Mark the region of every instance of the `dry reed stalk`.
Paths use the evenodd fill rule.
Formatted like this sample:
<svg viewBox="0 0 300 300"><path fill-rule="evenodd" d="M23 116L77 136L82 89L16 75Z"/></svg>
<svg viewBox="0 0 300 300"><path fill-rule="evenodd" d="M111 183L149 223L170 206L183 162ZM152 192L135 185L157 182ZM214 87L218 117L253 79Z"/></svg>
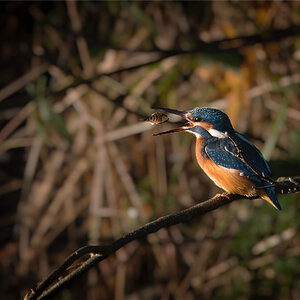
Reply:
<svg viewBox="0 0 300 300"><path fill-rule="evenodd" d="M126 281L127 267L126 262L130 256L131 255L126 252L128 252L127 248L123 249L119 249L123 251L118 251L116 254L117 259L118 263L116 267L115 282L114 295L114 299L116 300L120 300L124 299L125 289L126 285Z"/></svg>
<svg viewBox="0 0 300 300"><path fill-rule="evenodd" d="M39 223L40 212L48 200L50 192L54 186L57 172L60 168L63 162L65 157L63 151L55 151L49 158L44 167L45 173L43 180L33 182L31 189L28 192L28 200L25 193L24 195L18 209L20 217L20 221L18 225L20 230L19 250L20 260L20 265L19 269L20 273L26 273L28 269L29 265L29 256L31 255L36 256L31 252L30 241L30 231L34 228L35 224Z"/></svg>
<svg viewBox="0 0 300 300"><path fill-rule="evenodd" d="M0 121L6 120L10 120L11 119L16 115L19 113L22 108L18 107L16 108L11 108L5 109L1 111L0 112Z"/></svg>
<svg viewBox="0 0 300 300"><path fill-rule="evenodd" d="M71 215L69 219L64 219L64 214L63 210L60 216L59 214L60 221L56 223L55 227L51 228L52 230L47 232L43 237L43 239L40 244L40 247L45 249L50 246L54 239L64 230L69 226L74 223L74 222L82 213L82 212L86 211L89 205L89 198L86 194L79 199L76 199L76 202L74 202L73 214Z"/></svg>
<svg viewBox="0 0 300 300"><path fill-rule="evenodd" d="M101 231L101 221L102 217L97 213L101 211L104 204L104 189L105 187L104 182L106 174L107 164L107 156L105 146L103 142L103 131L102 126L96 131L96 140L95 144L96 148L96 155L94 163L93 176L91 187L91 197L89 211L90 217L90 221L89 234L90 244L97 244L99 241L99 235Z"/></svg>
<svg viewBox="0 0 300 300"><path fill-rule="evenodd" d="M212 292L215 288L222 286L231 286L234 279L235 278L242 278L244 282L250 281L249 275L248 271L244 268L240 268L239 266L236 266L231 269L217 277L211 279L205 282L201 288L199 289L197 285L197 281L195 281L194 286L195 289L205 298L207 298ZM238 275L237 273L236 271L238 271ZM241 275L242 273L243 277Z"/></svg>
<svg viewBox="0 0 300 300"><path fill-rule="evenodd" d="M0 144L0 155L12 149L21 148L26 148L31 146L34 140L34 139L30 137L31 138L11 138L4 141Z"/></svg>
<svg viewBox="0 0 300 300"><path fill-rule="evenodd" d="M281 104L269 98L268 97L265 101L265 104L266 108L272 111L279 112L281 109ZM296 109L289 107L286 110L286 116L291 119L293 119L296 121L300 121L300 111Z"/></svg>
<svg viewBox="0 0 300 300"><path fill-rule="evenodd" d="M18 112L16 116L11 119L2 129L0 132L0 145L22 122L35 110L35 106L34 103L30 102L23 108Z"/></svg>
<svg viewBox="0 0 300 300"><path fill-rule="evenodd" d="M13 192L17 190L21 189L22 185L22 181L17 179L12 179L4 185L0 186L0 196L8 193Z"/></svg>
<svg viewBox="0 0 300 300"><path fill-rule="evenodd" d="M166 164L167 162L166 157L166 153L163 139L156 139L155 141L156 159L157 179L157 193L158 199L161 204L157 203L158 207L163 205L162 204L163 200L167 195L168 190L167 173L167 169ZM161 211L162 211L162 207L161 207Z"/></svg>
<svg viewBox="0 0 300 300"><path fill-rule="evenodd" d="M152 125L148 123L144 122L140 122L142 123L139 123L122 127L118 129L113 130L109 132L104 135L104 139L106 142L110 142L118 140L129 136L134 135L148 131L151 129L152 129Z"/></svg>
<svg viewBox="0 0 300 300"><path fill-rule="evenodd" d="M0 90L0 102L12 95L21 89L27 84L33 81L46 72L48 68L48 64L44 63L34 67L29 71L8 85Z"/></svg>
<svg viewBox="0 0 300 300"><path fill-rule="evenodd" d="M112 171L112 166L110 161L107 161L107 170L105 178L105 189L108 207L107 206L107 211L106 215L111 217L111 229L113 237L120 236L122 232L121 224L120 226L118 212L119 211L117 201L117 195L115 189L115 183L112 176L113 176ZM109 157L107 154L107 159L109 159Z"/></svg>
<svg viewBox="0 0 300 300"><path fill-rule="evenodd" d="M81 35L76 38L76 42L81 62L82 62L83 68L85 75L90 76L91 76L93 70L88 46L85 38ZM76 1L68 1L66 2L67 6L67 9L71 23L72 28L75 33L79 33L81 31L82 25L82 24L78 10Z"/></svg>
<svg viewBox="0 0 300 300"><path fill-rule="evenodd" d="M170 266L168 264L168 260L165 255L164 250L165 245L161 244L161 242L167 235L168 237L168 233L166 229L164 229L157 233L153 234L147 237L147 240L151 246L151 250L153 253L156 260L157 266L157 268L163 276L167 277Z"/></svg>
<svg viewBox="0 0 300 300"><path fill-rule="evenodd" d="M252 252L254 255L258 255L263 253L271 249L271 248L275 248L276 246L281 245L290 240L294 237L297 231L294 227L291 227L284 230L279 234L272 235L267 237L262 240L258 241L252 248Z"/></svg>
<svg viewBox="0 0 300 300"><path fill-rule="evenodd" d="M277 86L280 88L284 88L290 86L294 84L300 84L300 74L293 74L291 75L285 76L279 79L277 83L271 82L267 82L260 85L255 86L249 89L246 94L248 99L253 99L258 98L270 92ZM211 107L221 109L225 109L227 106L227 102L225 98L221 98L210 102L207 107ZM287 110L287 117L300 121L300 115L299 111L293 108L289 107ZM280 105L272 100L268 98L264 101L267 108L271 110L278 111Z"/></svg>
<svg viewBox="0 0 300 300"><path fill-rule="evenodd" d="M150 69L148 73L144 75L142 80L139 83L133 90L132 92L135 96L140 97L149 87L152 84L158 79L164 75L164 74L178 63L179 58L177 57L169 57L171 58L167 58L161 62L159 68L151 69L153 70Z"/></svg>
<svg viewBox="0 0 300 300"><path fill-rule="evenodd" d="M115 277L115 282L114 295L114 299L117 300L122 300L124 299L125 289L126 278L127 266L123 264L120 264L117 269L117 271Z"/></svg>
<svg viewBox="0 0 300 300"><path fill-rule="evenodd" d="M22 200L28 197L28 194L37 168L38 162L40 155L42 145L42 141L38 138L34 138L31 147L29 151L28 156L25 167L21 196L21 200L20 200L22 203Z"/></svg>
<svg viewBox="0 0 300 300"><path fill-rule="evenodd" d="M110 143L108 146L108 151L111 159L116 169L120 179L123 184L124 187L132 204L138 212L138 218L143 222L147 221L146 220L146 216L143 208L141 199L137 191L133 180L131 176L128 171L126 166L118 149L114 143Z"/></svg>
<svg viewBox="0 0 300 300"><path fill-rule="evenodd" d="M174 293L175 294L177 299L182 299L191 285L192 280L193 281L194 277L198 277L199 279L197 281L197 286L201 286L202 284L203 278L202 274L205 274L205 270L206 270L209 258L210 258L211 252L215 245L212 241L204 241L200 248L198 252L193 259L193 262L189 270L185 276L182 280L178 285Z"/></svg>
<svg viewBox="0 0 300 300"><path fill-rule="evenodd" d="M44 162L43 169L43 177L40 179L33 182L29 197L27 201L26 215L34 217L33 223L37 222L36 218L40 215L41 211L48 201L52 190L53 190L56 183L57 177L57 172L59 172L66 158L65 151L57 150L50 154L46 161Z"/></svg>
<svg viewBox="0 0 300 300"><path fill-rule="evenodd" d="M257 269L262 268L262 267L270 264L276 261L277 260L277 256L273 253L267 253L267 254L257 257L254 258L250 260L248 264L249 268L254 270Z"/></svg>
<svg viewBox="0 0 300 300"><path fill-rule="evenodd" d="M53 230L53 224L55 224L58 212L62 207L66 198L68 197L72 197L76 184L82 175L89 167L87 160L84 158L80 158L77 162L68 176L65 180L61 188L59 188L54 198L51 202L45 213L44 213L39 222L39 226L33 234L30 244L33 249L37 247L42 243L44 235L46 234L48 230Z"/></svg>
<svg viewBox="0 0 300 300"><path fill-rule="evenodd" d="M19 254L21 262L26 260L23 253L27 253L28 249L29 241L29 230L28 225L26 221L26 212L28 211L28 207L26 207L26 201L28 197L36 170L40 154L42 144L40 139L35 138L30 149L25 167L24 175L22 183L21 193L21 197L18 206L18 214L20 219L21 227L19 224L19 232L20 236L19 243Z"/></svg>
<svg viewBox="0 0 300 300"><path fill-rule="evenodd" d="M238 261L236 257L229 257L229 258L225 260L218 263L210 268L206 270L205 275L205 279L207 279L209 280L219 276L221 274L226 272L230 269L237 265Z"/></svg>
<svg viewBox="0 0 300 300"><path fill-rule="evenodd" d="M54 105L53 108L56 113L61 113L65 111L66 109L72 105L74 105L87 94L90 90L88 86L83 84L84 85L79 85L78 87L68 90L66 95L61 101L57 101Z"/></svg>
<svg viewBox="0 0 300 300"><path fill-rule="evenodd" d="M146 167L144 172L146 172L150 178L151 182L151 189L153 194L155 198L154 199L155 208L157 209L156 214L161 215L164 213L163 208L163 203L158 201L160 201L160 200L158 196L158 173L160 172L160 168L165 168L164 164L163 166L158 166L157 160L156 145L153 141L153 137L148 134L146 134L142 137L144 142L147 146L146 145L145 151Z"/></svg>

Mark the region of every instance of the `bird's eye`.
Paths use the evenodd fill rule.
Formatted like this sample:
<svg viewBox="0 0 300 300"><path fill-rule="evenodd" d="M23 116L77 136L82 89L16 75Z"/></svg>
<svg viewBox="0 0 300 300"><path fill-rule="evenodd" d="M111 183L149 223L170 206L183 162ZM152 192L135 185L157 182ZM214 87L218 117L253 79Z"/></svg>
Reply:
<svg viewBox="0 0 300 300"><path fill-rule="evenodd" d="M194 122L200 122L201 120L202 119L198 117L194 117Z"/></svg>

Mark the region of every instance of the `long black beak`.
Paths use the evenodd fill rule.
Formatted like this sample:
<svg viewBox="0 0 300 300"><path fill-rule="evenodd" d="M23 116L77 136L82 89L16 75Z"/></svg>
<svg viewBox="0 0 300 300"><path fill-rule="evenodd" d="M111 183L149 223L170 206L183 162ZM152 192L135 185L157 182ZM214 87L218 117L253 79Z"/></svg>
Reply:
<svg viewBox="0 0 300 300"><path fill-rule="evenodd" d="M181 111L173 109L168 108L164 108L155 106L152 106L153 109L157 109L173 114L178 115L185 119L185 116L187 112L185 111Z"/></svg>
<svg viewBox="0 0 300 300"><path fill-rule="evenodd" d="M183 131L189 129L184 127L184 126L177 128L162 132L154 134L152 135L154 136L158 136L160 135L173 133Z"/></svg>
<svg viewBox="0 0 300 300"><path fill-rule="evenodd" d="M161 110L165 112L181 116L185 121L186 119L186 111L181 111L173 109L168 108L156 107L152 107L152 108ZM191 125L190 123L186 123L181 126L182 127L177 128L162 132L154 134L152 135L154 136L158 136L160 135L173 133L183 131L188 129Z"/></svg>

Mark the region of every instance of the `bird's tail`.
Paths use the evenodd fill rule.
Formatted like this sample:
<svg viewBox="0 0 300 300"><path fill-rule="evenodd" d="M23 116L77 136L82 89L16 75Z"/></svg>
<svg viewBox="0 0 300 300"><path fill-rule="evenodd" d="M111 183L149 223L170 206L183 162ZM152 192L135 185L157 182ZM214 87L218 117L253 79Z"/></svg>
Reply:
<svg viewBox="0 0 300 300"><path fill-rule="evenodd" d="M281 207L276 195L275 188L273 187L269 187L271 188L266 188L260 191L259 196L268 202L274 207L279 210L281 210Z"/></svg>

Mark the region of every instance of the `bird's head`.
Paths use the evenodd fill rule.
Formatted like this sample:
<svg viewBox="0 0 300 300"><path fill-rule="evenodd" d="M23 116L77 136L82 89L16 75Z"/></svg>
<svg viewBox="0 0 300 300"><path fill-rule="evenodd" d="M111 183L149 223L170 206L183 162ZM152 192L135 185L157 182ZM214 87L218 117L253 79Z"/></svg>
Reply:
<svg viewBox="0 0 300 300"><path fill-rule="evenodd" d="M202 128L208 131L211 135L220 137L226 135L234 130L230 121L229 117L223 112L219 110L205 107L199 108L198 107L191 110L183 111L175 110L167 108L158 108L166 112L178 115L187 121L184 125L178 128L156 134L157 135L165 134L170 133L182 131L187 131L192 133L198 137L202 134L201 133Z"/></svg>

